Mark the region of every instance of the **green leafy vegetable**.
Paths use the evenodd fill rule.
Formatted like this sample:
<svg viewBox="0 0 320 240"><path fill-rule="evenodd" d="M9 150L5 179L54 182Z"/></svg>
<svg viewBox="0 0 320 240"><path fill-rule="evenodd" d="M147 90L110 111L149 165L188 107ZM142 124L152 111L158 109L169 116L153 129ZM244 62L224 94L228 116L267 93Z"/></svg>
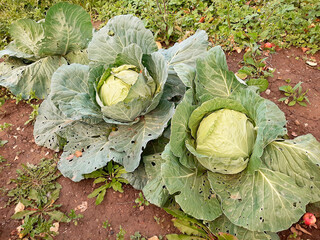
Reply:
<svg viewBox="0 0 320 240"><path fill-rule="evenodd" d="M167 189L166 199L172 196L184 212L198 219L207 221L214 226L214 231L220 231L234 234L240 239L279 239L273 232L286 229L299 220L304 213L308 202L318 202L320 198L317 190L320 186L318 179L320 175L320 160L319 156L320 144L312 135L301 136L289 141L284 138L287 131L285 127L286 121L283 113L274 103L259 96L254 87L244 85L237 81L233 73L228 70L224 54L220 47L214 47L204 56L197 60L196 71L196 77L190 80L191 89L187 91L182 101L177 107L171 122L171 131L170 140L162 155L163 161L158 161L160 172L147 179L147 183L143 189L147 200L160 206L164 206L168 203L160 200L164 198L159 193L160 189Z"/></svg>
<svg viewBox="0 0 320 240"><path fill-rule="evenodd" d="M37 144L57 150L63 147L63 151L58 167L64 176L68 177L75 181L80 181L83 176L107 165L111 160L124 166L126 172L132 172L139 166L141 156L148 143L160 137L166 128L174 112L174 106L175 98L181 98L185 91L185 87L174 68L175 65L182 64L192 69L195 67L195 59L206 51L207 45L207 34L203 31L199 31L193 36L165 51L157 51L157 46L151 31L147 30L141 20L131 15L121 15L109 20L106 26L94 33L92 40L88 47L89 66L82 64L74 64L61 66L52 76L51 91L49 96L40 106L34 130L35 140ZM132 174L132 181L141 181ZM171 83L166 85L167 79Z"/></svg>
<svg viewBox="0 0 320 240"><path fill-rule="evenodd" d="M0 51L0 57L7 56L6 61L0 64L0 85L9 88L14 95L20 95L25 99L29 98L30 92L34 91L36 96L40 98L44 98L49 94L50 90L51 76L61 65L73 63L87 63L86 49L92 37L92 26L90 16L82 7L65 2L60 2L49 9L44 20L38 22L28 19L21 19L13 23L9 31L13 40L5 50Z"/></svg>

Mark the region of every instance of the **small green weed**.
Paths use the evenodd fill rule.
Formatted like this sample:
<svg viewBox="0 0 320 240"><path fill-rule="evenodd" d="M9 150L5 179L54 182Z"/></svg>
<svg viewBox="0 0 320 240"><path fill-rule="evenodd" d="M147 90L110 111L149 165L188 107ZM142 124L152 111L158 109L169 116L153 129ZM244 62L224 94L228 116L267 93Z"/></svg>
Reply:
<svg viewBox="0 0 320 240"><path fill-rule="evenodd" d="M169 208L165 208L165 211L174 216L175 218L172 219L174 226L178 228L181 232L186 235L170 234L166 236L169 239L196 239L211 240L215 239L220 240L226 239L231 240L239 240L234 236L227 233L218 232L215 228L206 226L203 222L197 220L189 216L183 212L178 209L178 207L173 207Z"/></svg>
<svg viewBox="0 0 320 240"><path fill-rule="evenodd" d="M249 46L248 51L244 54L243 58L243 62L244 66L239 70L237 74L240 78L244 80L246 79L246 83L249 85L257 86L258 87L260 92L261 92L265 91L268 87L269 84L267 78L273 76L274 69L267 69L266 67L266 63L267 57L263 58L261 58L262 52L259 48L260 46L255 43L249 43Z"/></svg>
<svg viewBox="0 0 320 240"><path fill-rule="evenodd" d="M135 199L135 203L138 205L133 206L134 208L144 206L149 206L150 204L144 197L141 191L139 194L139 197Z"/></svg>
<svg viewBox="0 0 320 240"><path fill-rule="evenodd" d="M30 105L33 109L34 110L30 113L29 118L24 124L25 125L29 124L30 122L33 123L38 115L38 111L39 107L40 104L30 104Z"/></svg>
<svg viewBox="0 0 320 240"><path fill-rule="evenodd" d="M126 232L121 226L120 224L119 228L119 231L116 235L116 240L124 240L125 238L124 239Z"/></svg>
<svg viewBox="0 0 320 240"><path fill-rule="evenodd" d="M128 182L127 180L122 177L121 178L122 174L126 173L125 168L121 166L110 161L107 165L106 167L99 169L96 171L85 175L85 178L95 178L94 183L94 184L103 183L105 183L103 185L96 189L90 194L89 193L88 198L92 198L96 197L96 205L99 205L103 200L105 195L108 188L112 188L114 191L123 192L122 184L127 184Z"/></svg>
<svg viewBox="0 0 320 240"><path fill-rule="evenodd" d="M26 164L28 165L22 165L22 169L17 170L17 179L11 179L11 182L16 184L16 186L8 192L9 199L8 204L12 203L16 203L16 213L11 217L14 219L22 219L23 223L20 227L19 237L22 238L26 237L32 239L38 239L38 238L51 240L55 236L58 234L54 227L57 222L72 222L77 225L77 220L83 217L81 214L76 214L74 210L71 210L69 214L65 214L58 209L62 206L55 203L60 194L61 185L55 181L61 174L57 172L56 159L42 159L38 165Z"/></svg>
<svg viewBox="0 0 320 240"><path fill-rule="evenodd" d="M61 174L57 170L57 159L53 158L54 159L42 159L38 165L35 165L27 163L26 165L22 164L22 168L17 170L17 179L11 179L11 182L16 184L16 187L9 191L8 195L10 198L8 204L14 203L16 204L21 200L30 198L35 200L37 204L47 204L49 200L47 194L49 193L53 194L55 190L61 188L60 184L56 183L55 181Z"/></svg>
<svg viewBox="0 0 320 240"><path fill-rule="evenodd" d="M0 130L2 130L2 131L7 129L11 127L13 125L9 123L4 122L6 123L0 124Z"/></svg>
<svg viewBox="0 0 320 240"><path fill-rule="evenodd" d="M111 225L107 219L105 222L104 221L102 227L106 229L110 228L111 226Z"/></svg>
<svg viewBox="0 0 320 240"><path fill-rule="evenodd" d="M301 87L302 82L300 82L293 87L289 85L286 85L279 87L279 90L283 92L286 97L285 97L278 99L278 101L283 102L289 106L293 106L297 103L302 106L307 106L307 103L311 104L310 103L308 97L305 95L309 92L308 91L307 89L304 93L302 90L302 85Z"/></svg>

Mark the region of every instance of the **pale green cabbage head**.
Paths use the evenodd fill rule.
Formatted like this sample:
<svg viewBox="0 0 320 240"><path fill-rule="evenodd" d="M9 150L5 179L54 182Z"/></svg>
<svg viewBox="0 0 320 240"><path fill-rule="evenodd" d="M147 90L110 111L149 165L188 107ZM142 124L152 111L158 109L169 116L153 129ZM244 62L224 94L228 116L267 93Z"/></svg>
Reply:
<svg viewBox="0 0 320 240"><path fill-rule="evenodd" d="M104 82L100 89L99 95L101 100L105 106L110 106L118 103L126 99L133 84L135 84L140 74L136 71L136 67L132 65L123 65L116 68L112 68L109 76L107 78Z"/></svg>
<svg viewBox="0 0 320 240"><path fill-rule="evenodd" d="M255 132L254 127L245 114L233 110L223 109L222 110L216 111L204 118L199 125L196 141L196 149L198 153L203 155L234 159L242 158L244 159L249 157L252 151L255 141Z"/></svg>

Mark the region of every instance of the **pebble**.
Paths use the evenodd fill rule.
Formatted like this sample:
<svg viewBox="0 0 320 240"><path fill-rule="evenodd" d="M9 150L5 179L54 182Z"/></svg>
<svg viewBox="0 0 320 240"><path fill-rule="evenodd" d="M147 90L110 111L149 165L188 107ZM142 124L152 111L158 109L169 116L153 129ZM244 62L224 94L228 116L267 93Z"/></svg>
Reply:
<svg viewBox="0 0 320 240"><path fill-rule="evenodd" d="M308 127L308 123L305 123L304 126L307 127Z"/></svg>
<svg viewBox="0 0 320 240"><path fill-rule="evenodd" d="M295 122L295 124L299 126L300 124L301 123L297 120L293 121Z"/></svg>
<svg viewBox="0 0 320 240"><path fill-rule="evenodd" d="M150 238L147 239L150 240L158 240L160 239L156 236L154 236Z"/></svg>
<svg viewBox="0 0 320 240"><path fill-rule="evenodd" d="M36 150L32 149L31 148L30 152L34 152Z"/></svg>
<svg viewBox="0 0 320 240"><path fill-rule="evenodd" d="M299 136L294 132L292 132L291 135L295 137Z"/></svg>
<svg viewBox="0 0 320 240"><path fill-rule="evenodd" d="M268 89L264 92L268 95L272 92L270 91L272 90Z"/></svg>

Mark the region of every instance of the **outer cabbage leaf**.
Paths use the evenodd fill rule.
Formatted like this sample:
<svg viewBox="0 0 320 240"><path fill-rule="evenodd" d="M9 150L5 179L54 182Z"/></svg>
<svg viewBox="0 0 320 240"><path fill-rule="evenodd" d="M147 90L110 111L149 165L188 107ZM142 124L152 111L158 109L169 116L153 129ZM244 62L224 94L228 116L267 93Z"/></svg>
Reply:
<svg viewBox="0 0 320 240"><path fill-rule="evenodd" d="M96 123L101 122L103 117L101 113L100 108L96 104L90 97L89 92L89 83L88 79L89 73L89 67L85 65L75 64L61 66L52 76L51 93L51 98L53 102L57 105L64 115L71 119L76 120L80 120L85 121L92 124Z"/></svg>
<svg viewBox="0 0 320 240"><path fill-rule="evenodd" d="M174 105L166 101L162 101L157 108L148 114L141 118L139 122L130 126L126 125L119 125L118 130L111 133L109 137L110 147L116 150L116 151L125 153L125 157L117 161L125 167L126 171L131 172L135 170L139 165L140 160L140 156L147 143L151 140L156 139L161 135L166 127L168 122L171 118L174 112Z"/></svg>
<svg viewBox="0 0 320 240"><path fill-rule="evenodd" d="M192 87L192 82L195 76L195 67L196 59L205 54L207 50L208 46L208 37L205 31L199 29L195 34L180 43L175 43L175 45L168 49L160 49L159 52L163 54L168 62L169 70L172 71L172 74L176 74L187 87Z"/></svg>
<svg viewBox="0 0 320 240"><path fill-rule="evenodd" d="M185 95L183 100L177 107L174 116L172 117L171 124L170 147L172 152L175 156L179 158L180 163L185 166L191 168L196 168L196 163L193 156L189 153L185 146L185 142L189 137L190 131L188 127L189 118L196 106L192 105L193 99L193 95L192 90L188 90Z"/></svg>
<svg viewBox="0 0 320 240"><path fill-rule="evenodd" d="M117 152L110 148L108 140L108 136L112 129L110 125L105 123L97 124L89 124L78 122L73 126L69 127L65 135L68 143L64 148L64 151L59 161L58 168L64 176L69 178L76 182L84 179L83 174L88 174L106 165L110 160L116 161L125 155L125 154ZM82 152L80 157L75 156L76 151Z"/></svg>
<svg viewBox="0 0 320 240"><path fill-rule="evenodd" d="M229 71L227 65L225 55L220 47L215 47L210 49L205 56L198 59L196 68L197 74L195 82L196 86L196 95L199 100L202 103L215 97L220 97L225 98L230 97L233 92L238 90L244 86L238 81L233 72Z"/></svg>
<svg viewBox="0 0 320 240"><path fill-rule="evenodd" d="M208 177L211 186L221 199L223 212L232 223L250 230L260 232L267 231L276 232L288 228L294 223L298 221L305 211L305 208L310 198L307 190L296 185L295 180L284 174L265 168L261 168L253 173L246 171L236 175L227 175L208 172Z"/></svg>
<svg viewBox="0 0 320 240"><path fill-rule="evenodd" d="M82 50L76 51L73 52L70 52L66 55L65 56L66 60L70 63L76 63L84 65L88 65L89 64L88 53L86 49Z"/></svg>
<svg viewBox="0 0 320 240"><path fill-rule="evenodd" d="M50 90L51 77L54 72L62 65L68 62L62 57L54 56L50 57L43 58L31 64L27 65L21 65L22 61L19 65L12 65L10 61L3 63L0 69L0 85L9 88L11 92L15 95L20 95L25 99L29 97L31 91L34 91L36 96L40 98L43 98L47 96ZM6 65L7 66L11 65L11 72L8 67L5 69L2 67Z"/></svg>
<svg viewBox="0 0 320 240"><path fill-rule="evenodd" d="M280 240L279 236L275 233L259 232L251 231L247 229L237 226L231 223L226 216L223 215L221 216L215 220L209 223L209 228L213 233L217 234L220 232L226 232L231 234L235 236L240 240L270 240Z"/></svg>
<svg viewBox="0 0 320 240"><path fill-rule="evenodd" d="M208 181L206 174L198 172L198 169L189 169L180 164L178 158L174 156L170 150L170 146L168 144L162 156L166 161L161 168L162 177L168 190L171 195L175 194L175 199L184 212L198 219L212 221L221 215L221 207L217 198Z"/></svg>
<svg viewBox="0 0 320 240"><path fill-rule="evenodd" d="M296 185L309 189L310 193L310 202L315 202L320 201L320 153L320 143L310 134L306 135L300 136L292 140L275 141L268 145L266 148L262 158L267 167L273 170L286 174L296 181Z"/></svg>
<svg viewBox="0 0 320 240"><path fill-rule="evenodd" d="M67 126L74 124L74 120L66 117L54 104L49 96L41 105L38 111L38 115L34 127L34 135L35 143L41 146L44 146L53 150L58 151L62 147L59 143L59 135L63 135L64 129Z"/></svg>
<svg viewBox="0 0 320 240"><path fill-rule="evenodd" d="M257 128L257 135L255 143L248 167L250 171L257 170L261 164L261 157L263 153L265 147L270 143L279 137L284 136L287 132L285 127L286 121L284 114L277 106L277 105L270 101L261 97L254 91L250 88L240 90L231 97L241 103L247 111L248 117L253 120L254 123Z"/></svg>
<svg viewBox="0 0 320 240"><path fill-rule="evenodd" d="M121 15L110 19L106 26L101 29L95 33L90 43L88 48L89 58L92 62L92 64L96 64L103 65L107 66L114 63L116 59L118 54L122 52L124 48L134 43L138 45L141 49L144 54L150 54L158 49L154 39L153 35L151 31L146 29L142 21L136 17L129 15Z"/></svg>
<svg viewBox="0 0 320 240"><path fill-rule="evenodd" d="M151 203L156 205L160 207L163 207L168 200L169 198L169 193L165 186L165 184L162 178L161 173L161 166L164 161L161 156L161 153L150 155L143 157L143 161L145 166L145 170L148 177L148 181L146 185L144 186L142 190L146 199Z"/></svg>
<svg viewBox="0 0 320 240"><path fill-rule="evenodd" d="M10 42L7 47L3 50L0 51L0 58L4 57L2 56L7 56L19 58L26 59L33 59L34 57L34 55L32 54L25 53L19 50L15 44L14 42Z"/></svg>
<svg viewBox="0 0 320 240"><path fill-rule="evenodd" d="M92 37L92 25L90 16L81 6L75 5L65 2L60 2L51 7L48 11L46 15L45 21L43 24L45 31L45 37L42 44L42 48L40 54L44 56L47 55L65 55L70 52L85 49Z"/></svg>
<svg viewBox="0 0 320 240"><path fill-rule="evenodd" d="M15 48L21 52L37 56L39 56L39 51L41 46L40 43L41 41L44 37L44 29L42 24L34 21L30 19L21 19L15 22L10 26L9 33L14 40Z"/></svg>

